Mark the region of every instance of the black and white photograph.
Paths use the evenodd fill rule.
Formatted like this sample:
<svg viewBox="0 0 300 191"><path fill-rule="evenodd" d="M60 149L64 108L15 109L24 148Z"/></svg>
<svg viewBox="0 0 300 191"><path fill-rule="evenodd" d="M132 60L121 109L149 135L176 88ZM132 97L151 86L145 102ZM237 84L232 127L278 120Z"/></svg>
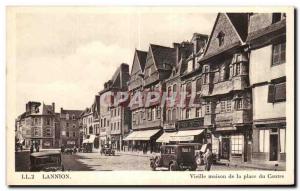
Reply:
<svg viewBox="0 0 300 191"><path fill-rule="evenodd" d="M19 7L9 6L7 10L7 135L8 173L15 176L9 178L12 184L29 184L40 179L47 185L52 181L70 181L74 184L113 184L114 180L97 182L96 176L103 176L107 173L121 173L124 180L115 184L136 184L128 177L132 171L137 179L143 176L161 176L161 181L153 180L153 184L185 184L182 180L172 183L167 177L164 183L164 173L174 177L178 174L192 180L186 184L228 184L235 179L241 184L294 184L294 178L294 62L293 34L294 16L293 7L224 9L220 8L167 7ZM89 183L80 181L86 172L90 178L95 172L95 179ZM138 184L149 184L145 177Z"/></svg>

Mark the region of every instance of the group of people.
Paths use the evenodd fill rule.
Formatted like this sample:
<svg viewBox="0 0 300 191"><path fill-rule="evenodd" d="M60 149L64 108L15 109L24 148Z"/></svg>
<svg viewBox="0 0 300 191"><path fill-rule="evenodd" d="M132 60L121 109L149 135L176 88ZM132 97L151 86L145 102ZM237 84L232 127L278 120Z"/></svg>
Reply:
<svg viewBox="0 0 300 191"><path fill-rule="evenodd" d="M61 153L70 154L76 154L78 150L80 153L80 149L77 148L77 146L75 146L72 148L66 148L63 144L61 147Z"/></svg>

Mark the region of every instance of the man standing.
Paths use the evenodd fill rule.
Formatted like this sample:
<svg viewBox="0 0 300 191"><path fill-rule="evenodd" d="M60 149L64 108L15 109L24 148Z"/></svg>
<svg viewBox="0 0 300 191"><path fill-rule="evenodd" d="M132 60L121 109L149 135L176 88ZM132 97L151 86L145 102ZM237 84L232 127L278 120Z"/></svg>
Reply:
<svg viewBox="0 0 300 191"><path fill-rule="evenodd" d="M209 147L204 155L205 167L206 172L207 171L210 171L213 160L212 152L211 151Z"/></svg>

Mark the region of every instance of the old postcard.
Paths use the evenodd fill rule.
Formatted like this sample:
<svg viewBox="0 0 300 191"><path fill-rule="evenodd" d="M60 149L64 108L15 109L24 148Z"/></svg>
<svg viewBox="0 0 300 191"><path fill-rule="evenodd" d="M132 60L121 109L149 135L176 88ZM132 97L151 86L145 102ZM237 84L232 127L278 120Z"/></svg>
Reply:
<svg viewBox="0 0 300 191"><path fill-rule="evenodd" d="M26 7L9 6L7 10L7 114L7 185L205 185L291 185L295 184L294 92L294 7L213 7Z"/></svg>

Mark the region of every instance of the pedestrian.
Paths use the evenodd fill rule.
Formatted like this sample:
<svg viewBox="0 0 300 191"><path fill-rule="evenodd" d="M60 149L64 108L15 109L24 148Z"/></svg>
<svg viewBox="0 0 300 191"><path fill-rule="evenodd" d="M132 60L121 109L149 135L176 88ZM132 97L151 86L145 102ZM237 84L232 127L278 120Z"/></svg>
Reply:
<svg viewBox="0 0 300 191"><path fill-rule="evenodd" d="M36 152L39 152L39 145L37 145L36 148Z"/></svg>
<svg viewBox="0 0 300 191"><path fill-rule="evenodd" d="M206 171L210 171L213 160L213 156L211 151L209 147L204 155L205 169Z"/></svg>
<svg viewBox="0 0 300 191"><path fill-rule="evenodd" d="M34 152L34 148L32 144L31 143L30 149L30 153L33 153Z"/></svg>

